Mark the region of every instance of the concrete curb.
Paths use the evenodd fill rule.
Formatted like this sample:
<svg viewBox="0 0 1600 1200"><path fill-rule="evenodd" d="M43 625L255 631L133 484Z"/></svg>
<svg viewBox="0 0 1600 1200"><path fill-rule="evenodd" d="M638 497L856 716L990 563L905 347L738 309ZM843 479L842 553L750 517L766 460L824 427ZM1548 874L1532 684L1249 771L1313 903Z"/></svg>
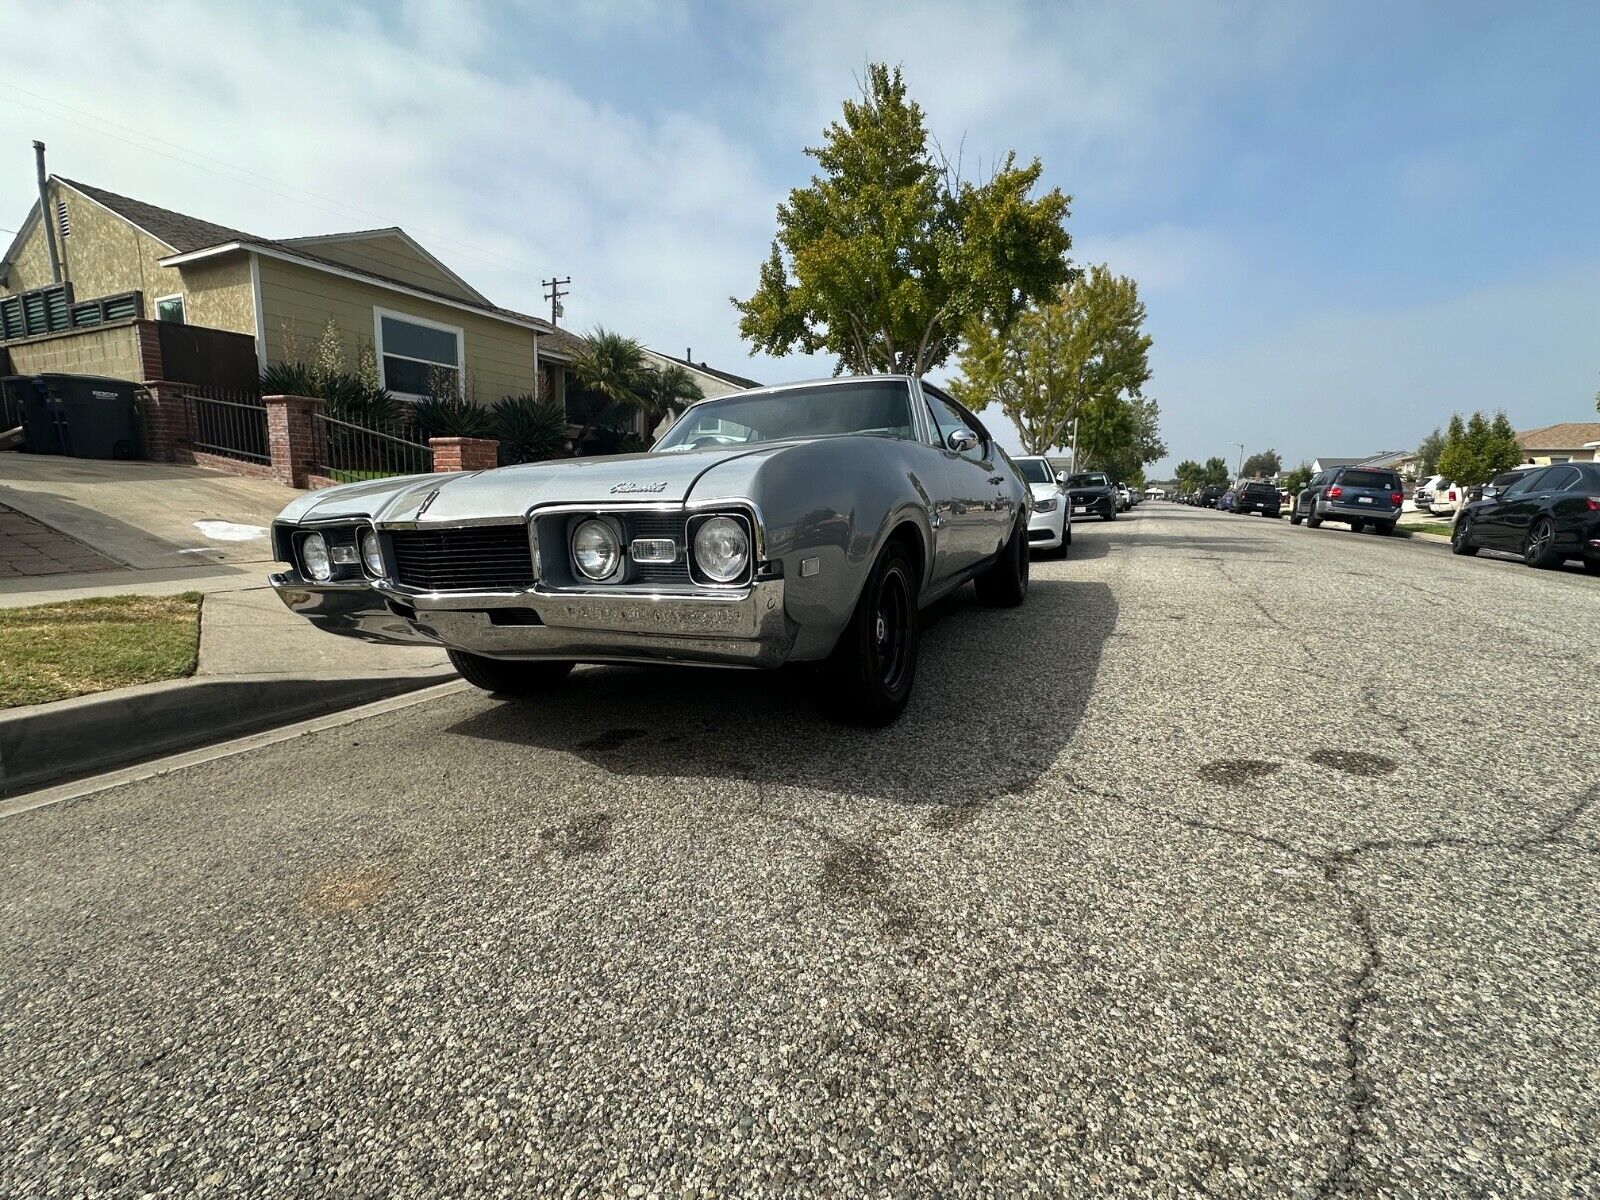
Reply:
<svg viewBox="0 0 1600 1200"><path fill-rule="evenodd" d="M255 676L201 677L126 688L73 699L0 711L0 796L9 796L269 728L376 701L453 679L457 674L449 668L430 672L371 676Z"/></svg>

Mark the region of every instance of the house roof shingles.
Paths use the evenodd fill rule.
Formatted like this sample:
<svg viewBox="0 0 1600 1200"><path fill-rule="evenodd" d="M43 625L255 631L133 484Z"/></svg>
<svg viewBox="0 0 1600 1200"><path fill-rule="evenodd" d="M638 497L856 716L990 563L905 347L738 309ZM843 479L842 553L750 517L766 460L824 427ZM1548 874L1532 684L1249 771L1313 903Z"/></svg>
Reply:
<svg viewBox="0 0 1600 1200"><path fill-rule="evenodd" d="M674 356L656 351L664 358L722 380L734 386L742 388L758 388L763 386L760 382L719 369L711 367L704 362L694 362L691 358Z"/></svg>
<svg viewBox="0 0 1600 1200"><path fill-rule="evenodd" d="M1600 422L1566 422L1515 433L1518 443L1526 450L1576 450L1600 440Z"/></svg>
<svg viewBox="0 0 1600 1200"><path fill-rule="evenodd" d="M542 352L571 358L587 344L582 338L538 318L506 308L466 298L329 259L307 250L300 239L271 239L193 217L63 177L56 179L128 220L182 255L239 241L270 248L327 267L367 277L379 283L425 293L441 299L535 326Z"/></svg>

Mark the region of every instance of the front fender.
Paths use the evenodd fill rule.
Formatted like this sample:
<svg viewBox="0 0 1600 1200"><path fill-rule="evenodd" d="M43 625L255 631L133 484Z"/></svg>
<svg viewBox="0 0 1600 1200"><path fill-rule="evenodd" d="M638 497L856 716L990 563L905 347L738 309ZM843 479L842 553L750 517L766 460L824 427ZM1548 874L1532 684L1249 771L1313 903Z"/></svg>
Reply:
<svg viewBox="0 0 1600 1200"><path fill-rule="evenodd" d="M911 523L922 542L925 585L931 568L929 514L938 481L923 478L917 443L877 437L842 437L776 446L718 465L697 482L691 499L696 505L747 500L759 511L765 528L767 559L782 563L786 611L799 630L791 659L812 661L829 655L852 614L869 572L888 538L901 525Z"/></svg>

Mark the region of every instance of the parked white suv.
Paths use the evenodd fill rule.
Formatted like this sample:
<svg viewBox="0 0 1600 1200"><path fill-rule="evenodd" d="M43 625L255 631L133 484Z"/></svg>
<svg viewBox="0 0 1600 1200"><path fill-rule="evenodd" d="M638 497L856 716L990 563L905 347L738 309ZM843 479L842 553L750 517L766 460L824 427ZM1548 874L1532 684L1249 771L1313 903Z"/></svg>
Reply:
<svg viewBox="0 0 1600 1200"><path fill-rule="evenodd" d="M1440 487L1448 482L1442 475L1435 474L1430 476L1419 484L1413 493L1413 500L1417 509L1424 511L1429 511L1434 496Z"/></svg>
<svg viewBox="0 0 1600 1200"><path fill-rule="evenodd" d="M1453 482L1437 477L1438 481L1433 488L1427 506L1428 511L1435 515L1454 515L1467 500L1466 488Z"/></svg>

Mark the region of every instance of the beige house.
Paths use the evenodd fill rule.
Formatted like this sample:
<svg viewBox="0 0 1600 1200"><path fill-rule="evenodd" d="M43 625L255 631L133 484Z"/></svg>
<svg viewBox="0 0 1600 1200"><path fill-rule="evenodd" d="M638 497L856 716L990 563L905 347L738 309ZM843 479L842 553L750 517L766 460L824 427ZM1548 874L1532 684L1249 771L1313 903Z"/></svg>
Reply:
<svg viewBox="0 0 1600 1200"><path fill-rule="evenodd" d="M1574 461L1600 461L1600 422L1567 422L1516 433L1516 437L1530 461L1541 465Z"/></svg>
<svg viewBox="0 0 1600 1200"><path fill-rule="evenodd" d="M53 175L47 183L48 219L36 201L0 263L0 370L23 374L64 371L146 381L156 378L245 386L265 365L307 357L331 319L341 336L349 370L369 354L382 384L400 397L412 397L452 376L464 395L483 405L522 392L564 403L567 368L583 341L541 319L496 305L398 227L288 239L263 238ZM184 365L213 372L211 379L189 378L177 372ZM184 337L168 327L149 338L149 325L189 327Z"/></svg>

